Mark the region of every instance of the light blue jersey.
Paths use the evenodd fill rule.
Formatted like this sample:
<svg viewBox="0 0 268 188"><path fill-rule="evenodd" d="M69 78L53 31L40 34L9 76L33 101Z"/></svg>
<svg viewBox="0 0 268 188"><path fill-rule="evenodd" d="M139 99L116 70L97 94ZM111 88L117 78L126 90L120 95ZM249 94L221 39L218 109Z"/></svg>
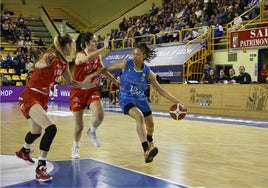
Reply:
<svg viewBox="0 0 268 188"><path fill-rule="evenodd" d="M148 87L150 69L145 63L143 69L144 70L139 71L135 70L133 60L131 59L132 60L127 60L127 63L125 69L122 73L120 77L121 86L119 94L118 99L119 104L124 113L127 113L125 106L131 103L135 106L139 108L142 112L150 112L151 110L148 101L148 99L144 92Z"/></svg>

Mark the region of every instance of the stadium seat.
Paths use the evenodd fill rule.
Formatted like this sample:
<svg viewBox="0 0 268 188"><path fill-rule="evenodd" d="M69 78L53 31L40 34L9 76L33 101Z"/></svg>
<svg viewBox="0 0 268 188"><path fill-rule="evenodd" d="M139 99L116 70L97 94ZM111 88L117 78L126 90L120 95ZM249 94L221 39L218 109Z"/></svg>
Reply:
<svg viewBox="0 0 268 188"><path fill-rule="evenodd" d="M27 74L21 74L20 79L21 80L27 80Z"/></svg>
<svg viewBox="0 0 268 188"><path fill-rule="evenodd" d="M12 75L12 80L15 81L20 81L20 77L17 75Z"/></svg>
<svg viewBox="0 0 268 188"><path fill-rule="evenodd" d="M0 70L0 74L8 74L8 72L6 68L1 68Z"/></svg>
<svg viewBox="0 0 268 188"><path fill-rule="evenodd" d="M9 68L8 71L9 74L16 74L16 72L14 68Z"/></svg>
<svg viewBox="0 0 268 188"><path fill-rule="evenodd" d="M16 84L16 86L23 86L23 82L19 81L17 81Z"/></svg>

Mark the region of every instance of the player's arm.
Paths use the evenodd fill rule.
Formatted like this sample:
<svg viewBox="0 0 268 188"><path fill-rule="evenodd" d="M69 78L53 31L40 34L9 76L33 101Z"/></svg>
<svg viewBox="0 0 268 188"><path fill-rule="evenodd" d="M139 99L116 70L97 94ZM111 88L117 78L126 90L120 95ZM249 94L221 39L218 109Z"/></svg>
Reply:
<svg viewBox="0 0 268 188"><path fill-rule="evenodd" d="M75 62L78 65L82 64L93 59L99 55L106 50L109 46L109 39L107 36L104 41L104 46L101 48L95 51L93 51L87 54L87 55L83 53L79 52L76 57Z"/></svg>
<svg viewBox="0 0 268 188"><path fill-rule="evenodd" d="M114 77L110 72L106 70L106 71L103 72L103 73L105 77L110 79L111 80L113 81L111 82L117 83L117 81ZM104 68L104 65L103 64L101 55L99 55L100 59L101 68Z"/></svg>
<svg viewBox="0 0 268 188"><path fill-rule="evenodd" d="M156 79L156 75L150 70L149 77L150 84L153 86L160 95L173 102L174 103L179 103L184 104L179 100L166 90L162 87Z"/></svg>
<svg viewBox="0 0 268 188"><path fill-rule="evenodd" d="M66 82L66 84L72 87L80 88L89 89L96 86L98 83L98 81L92 83L80 82L77 81L73 79L69 69L69 68L68 64L67 67L65 71L64 71L62 75L64 78Z"/></svg>
<svg viewBox="0 0 268 188"><path fill-rule="evenodd" d="M104 72L109 72L115 70L121 70L123 73L123 69L124 70L126 65L126 61L125 60L121 60L117 62L108 66L104 67L101 68L94 72L88 76L86 77L85 81L87 82L91 82L92 78L100 75L101 74L106 73Z"/></svg>

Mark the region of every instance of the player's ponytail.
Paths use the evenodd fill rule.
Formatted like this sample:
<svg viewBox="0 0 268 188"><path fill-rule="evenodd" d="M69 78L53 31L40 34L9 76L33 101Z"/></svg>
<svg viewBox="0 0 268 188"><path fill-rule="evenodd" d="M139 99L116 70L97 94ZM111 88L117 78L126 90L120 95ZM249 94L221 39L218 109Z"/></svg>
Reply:
<svg viewBox="0 0 268 188"><path fill-rule="evenodd" d="M80 33L75 42L76 44L76 51L79 52L82 50L82 45L81 44L83 39L84 33Z"/></svg>
<svg viewBox="0 0 268 188"><path fill-rule="evenodd" d="M156 57L157 55L155 50L154 49L150 49L145 43L142 43L138 45L134 48L137 48L141 50L142 52L146 54L145 60L150 63L150 61Z"/></svg>

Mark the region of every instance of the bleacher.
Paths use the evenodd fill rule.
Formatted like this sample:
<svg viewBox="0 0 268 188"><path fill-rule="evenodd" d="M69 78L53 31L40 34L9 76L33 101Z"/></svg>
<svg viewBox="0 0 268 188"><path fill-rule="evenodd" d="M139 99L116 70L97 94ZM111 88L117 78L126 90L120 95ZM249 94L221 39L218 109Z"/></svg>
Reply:
<svg viewBox="0 0 268 188"><path fill-rule="evenodd" d="M233 16L227 23L226 21L222 24L223 34L216 38L213 31L215 27L210 18L204 21L203 25L190 23L189 19L175 18L175 15L181 12L170 12L170 9L175 6L180 5L181 9L184 5L179 3L181 1L173 0L162 6L164 7L159 7L159 12L153 16L153 21L156 22L155 27L161 26L159 19L161 16L163 12L171 14L169 16L173 23L180 25L180 27L175 27L170 30L152 30L148 33L143 33L140 35L136 35L124 36L122 30L116 28L112 31L115 33L110 33L111 45L112 50L127 48L132 48L136 45L136 41L145 42L150 45L156 45L160 43L184 43L186 46L194 42L199 41L204 42L204 46L194 54L188 57L185 63L187 80L199 80L200 75L202 74L203 64L213 53L214 50L229 50L229 34L234 28L234 20ZM259 4L254 5L239 16L243 18L243 22L239 28L240 29L247 29L253 27L257 27L261 25L267 25L267 19L268 15L267 8L267 0L262 1L261 7ZM32 38L35 42L40 38L50 37L46 42L47 44L51 44L52 40L40 20L41 19L28 19L29 26L31 27L33 34ZM3 42L1 41L1 46L3 49L0 54L5 57L7 53L15 50L18 46L8 43ZM193 31L199 32L198 36L189 40L185 40L186 34ZM140 24L143 19L148 19L149 17L147 12L145 15L137 16L130 20L137 22L138 19ZM249 15L250 12L260 6L260 12L249 19L244 18ZM229 11L233 8L229 1L224 7ZM198 2L192 4L188 3L188 9L198 5ZM157 39L162 36L165 36L165 40L161 42ZM206 25L205 21L210 21L210 24ZM171 23L165 23L166 26ZM199 5L203 7L203 3ZM204 32L201 35L200 31ZM189 15L191 12L187 12Z"/></svg>

